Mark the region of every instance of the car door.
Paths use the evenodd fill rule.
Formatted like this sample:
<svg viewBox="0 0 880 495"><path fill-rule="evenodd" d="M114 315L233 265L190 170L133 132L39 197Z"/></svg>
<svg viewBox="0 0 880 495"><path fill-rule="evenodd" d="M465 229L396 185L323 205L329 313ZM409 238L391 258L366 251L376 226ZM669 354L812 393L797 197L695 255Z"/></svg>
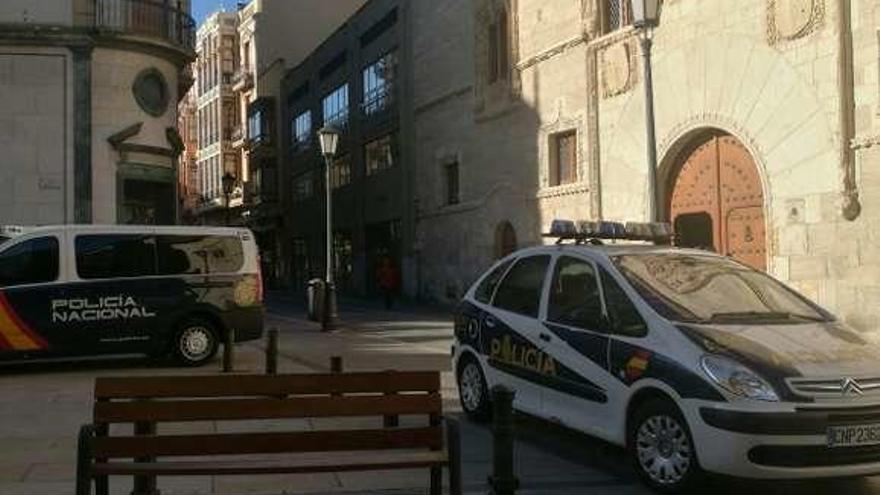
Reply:
<svg viewBox="0 0 880 495"><path fill-rule="evenodd" d="M52 306L55 300L63 299L65 292L61 259L63 235L48 235L17 241L10 241L0 253L0 357L10 358L45 355L60 355L74 353L79 350L80 344L75 335L71 335L63 324L52 318Z"/></svg>
<svg viewBox="0 0 880 495"><path fill-rule="evenodd" d="M488 346L488 378L491 383L501 383L516 391L514 404L516 408L535 415L541 415L541 393L546 377L547 362L541 350L539 312L547 271L551 259L551 255L533 255L520 258L508 271L496 290L490 309L484 316L481 325L484 345Z"/></svg>
<svg viewBox="0 0 880 495"><path fill-rule="evenodd" d="M562 254L555 261L547 293L546 311L542 321L542 339L547 353L556 361L555 372L549 385L544 392L542 407L544 416L555 419L573 428L592 433L598 433L598 428L608 414L609 391L615 387L615 379L608 374L609 326L597 267L591 260Z"/></svg>

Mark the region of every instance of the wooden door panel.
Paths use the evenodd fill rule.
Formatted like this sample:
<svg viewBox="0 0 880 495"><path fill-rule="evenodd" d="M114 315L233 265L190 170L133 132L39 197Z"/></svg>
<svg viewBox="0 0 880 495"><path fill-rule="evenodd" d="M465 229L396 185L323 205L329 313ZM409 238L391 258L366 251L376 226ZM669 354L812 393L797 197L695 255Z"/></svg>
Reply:
<svg viewBox="0 0 880 495"><path fill-rule="evenodd" d="M763 206L755 206L730 209L725 223L727 254L737 260L759 270L766 270L766 238Z"/></svg>

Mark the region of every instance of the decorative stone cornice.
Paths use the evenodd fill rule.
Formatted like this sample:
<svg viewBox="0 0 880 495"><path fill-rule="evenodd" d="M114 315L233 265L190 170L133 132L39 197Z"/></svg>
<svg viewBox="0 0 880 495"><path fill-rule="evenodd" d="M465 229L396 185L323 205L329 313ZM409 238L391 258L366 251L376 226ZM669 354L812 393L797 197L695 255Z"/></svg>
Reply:
<svg viewBox="0 0 880 495"><path fill-rule="evenodd" d="M536 54L517 63L516 68L521 71L548 60L564 53L583 44L587 41L585 37L581 35L562 42Z"/></svg>
<svg viewBox="0 0 880 495"><path fill-rule="evenodd" d="M568 184L557 186L542 188L536 195L536 199L545 199L562 197L588 193L590 189L588 184L584 182L577 182L579 183Z"/></svg>
<svg viewBox="0 0 880 495"><path fill-rule="evenodd" d="M852 150L856 150L870 148L874 146L880 146L880 135L875 135L873 136L862 136L854 138L850 142L850 146Z"/></svg>

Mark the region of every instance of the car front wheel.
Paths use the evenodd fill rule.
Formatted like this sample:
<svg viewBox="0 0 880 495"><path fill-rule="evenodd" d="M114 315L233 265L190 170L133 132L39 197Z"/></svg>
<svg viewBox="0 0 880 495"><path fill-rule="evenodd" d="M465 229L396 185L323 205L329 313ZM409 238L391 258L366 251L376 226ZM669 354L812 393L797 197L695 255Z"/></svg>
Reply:
<svg viewBox="0 0 880 495"><path fill-rule="evenodd" d="M490 414L489 390L483 372L477 360L470 356L465 356L458 365L457 379L460 401L463 409L466 414L473 419L479 421L484 421L488 419Z"/></svg>
<svg viewBox="0 0 880 495"><path fill-rule="evenodd" d="M685 491L698 483L702 474L698 463L692 438L683 416L675 405L668 400L654 399L638 408L632 418L629 436L629 446L634 466L643 480L654 490L667 493L679 493Z"/></svg>

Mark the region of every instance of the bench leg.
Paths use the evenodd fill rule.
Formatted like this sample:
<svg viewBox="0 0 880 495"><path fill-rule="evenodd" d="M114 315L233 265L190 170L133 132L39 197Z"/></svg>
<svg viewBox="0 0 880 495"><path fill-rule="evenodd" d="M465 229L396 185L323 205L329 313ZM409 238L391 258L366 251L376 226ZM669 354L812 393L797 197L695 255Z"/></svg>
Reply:
<svg viewBox="0 0 880 495"><path fill-rule="evenodd" d="M78 440L76 474L76 495L91 495L91 466L93 458L92 445L92 441L95 436L95 429L93 425L83 425L80 430Z"/></svg>
<svg viewBox="0 0 880 495"><path fill-rule="evenodd" d="M461 453L460 424L458 420L453 418L446 418L446 442L448 455L449 487L449 491L450 495L462 495L461 466Z"/></svg>
<svg viewBox="0 0 880 495"><path fill-rule="evenodd" d="M430 473L430 495L442 495L442 467L436 466L431 468Z"/></svg>

